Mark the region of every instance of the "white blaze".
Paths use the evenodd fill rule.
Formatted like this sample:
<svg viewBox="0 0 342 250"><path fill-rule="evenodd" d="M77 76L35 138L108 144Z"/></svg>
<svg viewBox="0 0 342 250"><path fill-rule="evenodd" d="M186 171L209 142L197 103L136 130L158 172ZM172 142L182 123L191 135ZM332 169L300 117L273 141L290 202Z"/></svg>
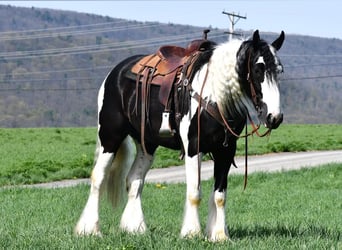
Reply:
<svg viewBox="0 0 342 250"><path fill-rule="evenodd" d="M256 64L261 63L265 65L264 58L261 56L260 56L257 61Z"/></svg>
<svg viewBox="0 0 342 250"><path fill-rule="evenodd" d="M280 94L278 84L276 80L270 75L265 73L265 81L261 83L261 89L263 96L263 102L267 104L268 114L273 114L271 115L276 116L281 113L280 102ZM278 62L276 55L275 57L276 52L274 48L271 46L270 47L271 52L274 56L276 65L279 65L279 60Z"/></svg>
<svg viewBox="0 0 342 250"><path fill-rule="evenodd" d="M265 72L265 78L264 82L261 83L262 92L263 96L263 101L267 106L268 110L268 114L273 114L271 115L275 116L281 113L280 102L280 94L278 86L278 84L274 78L270 75ZM258 59L257 63L261 63L265 64L264 59L261 55ZM271 52L275 57L275 52L274 48L270 47ZM275 63L278 64L278 62L276 59Z"/></svg>
<svg viewBox="0 0 342 250"><path fill-rule="evenodd" d="M263 94L263 102L266 103L268 110L268 114L273 114L271 115L275 116L280 113L280 96L279 89L277 83L274 82L274 79L269 79L269 77L265 75L265 81L261 83L262 92Z"/></svg>

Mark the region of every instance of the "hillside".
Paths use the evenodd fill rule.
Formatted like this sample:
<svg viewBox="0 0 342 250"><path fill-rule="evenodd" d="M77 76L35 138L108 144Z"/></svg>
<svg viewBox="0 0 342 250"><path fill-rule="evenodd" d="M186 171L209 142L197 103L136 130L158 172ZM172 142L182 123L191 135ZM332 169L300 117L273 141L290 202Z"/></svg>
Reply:
<svg viewBox="0 0 342 250"><path fill-rule="evenodd" d="M22 8L0 5L0 96L0 127L85 126L96 126L96 102L97 90L110 69L121 60L133 54L152 53L161 45L170 43L184 46L190 41L201 37L204 27L195 27L183 25L152 23L144 23L81 13L32 8ZM342 123L342 104L340 100L342 85L342 41L338 39L329 39L287 34L284 45L279 54L285 69L281 89L286 123ZM208 37L219 43L227 39L222 30L212 29ZM260 30L263 38L271 42L278 34L269 34L262 31L262 27L254 27ZM247 38L252 31L242 31Z"/></svg>

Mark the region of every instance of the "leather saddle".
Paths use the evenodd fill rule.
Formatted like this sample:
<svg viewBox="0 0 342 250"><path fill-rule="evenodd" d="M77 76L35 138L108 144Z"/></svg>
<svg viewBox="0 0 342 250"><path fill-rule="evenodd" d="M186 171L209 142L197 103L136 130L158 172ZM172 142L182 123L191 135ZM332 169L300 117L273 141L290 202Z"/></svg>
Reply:
<svg viewBox="0 0 342 250"><path fill-rule="evenodd" d="M214 42L204 39L199 39L191 42L186 48L170 45L166 45L159 48L155 54L145 56L134 65L131 70L137 77L137 82L143 83L145 78L146 84L154 84L160 86L159 99L162 104L166 107L171 90L174 84L181 80L181 77L189 79L193 69L193 65L202 51L206 51L212 48Z"/></svg>
<svg viewBox="0 0 342 250"><path fill-rule="evenodd" d="M173 111L179 117L182 112L177 106L181 106L179 102L185 102L179 97L170 98L173 87L177 88L181 85L183 89L188 89L188 85L191 81L195 71L199 69L199 65L203 64L201 57L206 51L211 51L215 43L211 41L207 40L207 34L210 30L205 30L203 39L194 40L185 48L177 46L167 45L161 47L153 54L145 56L138 61L131 69L131 71L136 77L136 91L141 86L141 114L141 135L142 147L146 153L144 142L145 123L148 118L149 94L149 85L155 85L160 86L159 93L159 100L164 107L164 111L162 115L162 120L159 132L159 135L165 137L174 136L174 131L170 125L169 116L171 112L171 106L172 100L177 103ZM137 108L138 96L137 93L135 108ZM175 91L175 96L177 95L177 91ZM206 62L210 59L206 58Z"/></svg>

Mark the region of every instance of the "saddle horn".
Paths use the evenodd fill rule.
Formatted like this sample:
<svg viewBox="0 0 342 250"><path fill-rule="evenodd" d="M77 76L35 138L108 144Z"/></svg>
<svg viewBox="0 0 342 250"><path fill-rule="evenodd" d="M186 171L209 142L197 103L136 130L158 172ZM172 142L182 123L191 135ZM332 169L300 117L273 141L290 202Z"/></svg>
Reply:
<svg viewBox="0 0 342 250"><path fill-rule="evenodd" d="M207 40L207 36L210 31L210 29L207 29L203 30L203 39L206 40Z"/></svg>

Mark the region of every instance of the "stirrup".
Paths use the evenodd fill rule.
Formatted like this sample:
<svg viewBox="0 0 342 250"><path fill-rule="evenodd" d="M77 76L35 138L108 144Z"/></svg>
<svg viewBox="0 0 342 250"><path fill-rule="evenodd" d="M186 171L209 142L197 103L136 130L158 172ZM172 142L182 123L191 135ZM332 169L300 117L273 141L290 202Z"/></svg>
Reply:
<svg viewBox="0 0 342 250"><path fill-rule="evenodd" d="M170 112L164 111L162 114L162 121L161 126L159 131L159 135L162 137L170 137L174 136L175 131L171 129L169 122L169 118Z"/></svg>

